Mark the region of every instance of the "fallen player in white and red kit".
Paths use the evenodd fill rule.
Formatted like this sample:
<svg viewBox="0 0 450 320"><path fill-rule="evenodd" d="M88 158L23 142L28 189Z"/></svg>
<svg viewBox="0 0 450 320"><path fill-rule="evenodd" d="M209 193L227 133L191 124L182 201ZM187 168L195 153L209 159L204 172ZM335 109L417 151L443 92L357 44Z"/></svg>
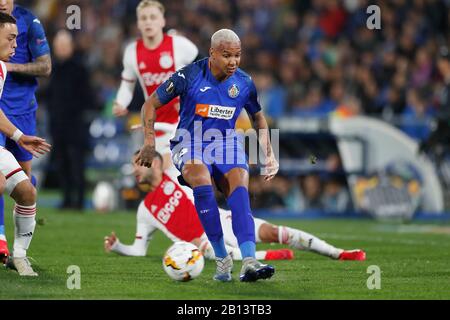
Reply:
<svg viewBox="0 0 450 320"><path fill-rule="evenodd" d="M163 172L163 166L161 154L157 154L150 168L139 166L133 161L134 169L134 174L139 185L144 186L149 189L149 193L139 206L137 214L137 229L135 241L132 245L123 245L113 231L110 236L106 236L104 240L104 247L107 252L111 251L126 256L145 256L152 234L157 230L161 230L172 242L181 241L191 242L200 248L207 259L214 259L214 252L204 232L193 203L194 199L191 189L180 185L175 174L171 170ZM285 244L295 249L312 251L334 259L347 260L365 260L365 252L361 250L352 250L348 251L334 247L306 232L283 226L273 225L264 220L255 218L255 228L256 242ZM232 232L231 211L220 209L220 216L227 251L235 261L242 259L237 239ZM288 249L257 251L256 258L262 260L293 259L293 252Z"/></svg>
<svg viewBox="0 0 450 320"><path fill-rule="evenodd" d="M137 24L143 38L134 41L126 47L123 59L122 81L113 108L113 113L117 116L123 116L129 113L127 109L132 100L136 82L139 81L146 99L165 81L177 70L194 61L198 55L198 49L189 39L179 35L169 35L162 32L165 25L164 12L164 7L160 2L151 0L142 0L137 7ZM157 111L156 122L168 126L172 126L172 130L164 132L156 130L156 147L163 156L168 168L171 162L171 154L169 140L174 136L179 120L179 98L171 101Z"/></svg>

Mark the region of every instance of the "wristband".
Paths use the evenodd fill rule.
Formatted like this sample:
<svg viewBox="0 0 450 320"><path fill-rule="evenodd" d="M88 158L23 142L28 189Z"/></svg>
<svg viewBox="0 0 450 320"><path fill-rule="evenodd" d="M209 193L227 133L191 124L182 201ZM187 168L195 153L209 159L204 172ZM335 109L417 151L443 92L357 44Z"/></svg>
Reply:
<svg viewBox="0 0 450 320"><path fill-rule="evenodd" d="M17 144L19 140L23 135L23 132L22 132L18 129L16 129L16 130L12 136L11 135L10 139L16 142Z"/></svg>

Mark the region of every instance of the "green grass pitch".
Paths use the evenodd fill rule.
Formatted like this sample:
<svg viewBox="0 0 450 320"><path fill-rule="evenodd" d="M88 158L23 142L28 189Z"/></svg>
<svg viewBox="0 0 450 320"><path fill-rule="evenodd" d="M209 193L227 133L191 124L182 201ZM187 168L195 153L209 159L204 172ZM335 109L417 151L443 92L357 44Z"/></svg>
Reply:
<svg viewBox="0 0 450 320"><path fill-rule="evenodd" d="M161 257L171 243L162 233L158 232L150 244L147 257L141 258L121 257L114 254L106 254L103 250L103 237L114 229L123 243L132 243L135 231L135 217L133 213L120 212L102 215L91 212L59 212L53 209L40 209L38 216L46 222L38 226L28 255L34 258L34 266L40 276L36 278L20 278L16 272L0 268L0 299L150 299L161 300L172 299L195 300L212 299L218 300L235 299L241 300L292 299L450 299L450 224L410 224L406 225L384 224L366 220L274 220L273 222L299 228L316 235L337 246L345 248L362 248L366 250L368 260L363 262L350 262L336 261L308 252L295 251L295 260L272 262L277 271L272 279L253 283L241 283L237 280L240 262L235 263L234 281L230 283L217 283L211 279L214 271L214 262L207 261L203 273L195 280L184 283L172 281L163 271ZM80 266L81 274L81 289L68 290L67 283L69 276L66 269L72 265ZM371 274L367 273L368 267L373 265L379 266L381 273L381 289L367 289L367 281ZM11 214L7 214L6 221L8 239L11 247L13 234ZM259 248L278 248L280 245L258 245ZM6 212L11 212L9 203Z"/></svg>

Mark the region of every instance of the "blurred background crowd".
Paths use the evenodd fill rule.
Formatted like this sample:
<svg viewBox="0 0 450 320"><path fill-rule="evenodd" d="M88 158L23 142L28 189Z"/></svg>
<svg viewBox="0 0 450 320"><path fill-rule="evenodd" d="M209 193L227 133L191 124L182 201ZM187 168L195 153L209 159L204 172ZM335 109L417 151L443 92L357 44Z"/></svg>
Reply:
<svg viewBox="0 0 450 320"><path fill-rule="evenodd" d="M432 129L436 115L443 111L442 94L445 88L445 82L436 62L440 48L449 44L450 0L401 0L379 1L355 0L179 0L173 1L161 1L166 7L167 30L173 30L186 36L198 46L202 55L207 56L211 34L219 28L229 28L236 31L243 43L242 68L252 75L258 90L261 104L273 127L277 127L277 121L286 117L304 119L310 117L325 117L336 112L349 115L363 114L379 118L394 125L419 142L426 141ZM111 107L121 80L123 50L129 41L139 36L136 24L135 9L140 0L23 0L16 2L33 10L43 23L51 44L58 30L66 28L67 6L75 4L81 8L81 29L72 31L75 40L73 56L85 67L68 70L59 77L75 79L64 88L59 79L41 80L38 99L40 106L39 121L43 130L54 137L78 122L83 129L77 135L80 149L73 152L85 152L88 159L95 152L89 143L93 120L99 117L111 117ZM321 170L300 170L295 174L283 172L270 184L264 184L258 175L250 182L253 208L288 209L294 211L321 209L340 212L350 210L352 205L335 145L323 141L318 152L317 140L294 143L281 143L281 155L307 159L309 147L314 145L324 164ZM368 15L366 9L373 3L381 8L381 30L369 30L366 25ZM74 103L53 104L54 92L62 89L74 91ZM130 109L139 112L143 99L138 85L136 93ZM53 48L54 62L56 67L62 55ZM61 122L53 132L47 129L50 122ZM47 184L52 187L50 166Z"/></svg>

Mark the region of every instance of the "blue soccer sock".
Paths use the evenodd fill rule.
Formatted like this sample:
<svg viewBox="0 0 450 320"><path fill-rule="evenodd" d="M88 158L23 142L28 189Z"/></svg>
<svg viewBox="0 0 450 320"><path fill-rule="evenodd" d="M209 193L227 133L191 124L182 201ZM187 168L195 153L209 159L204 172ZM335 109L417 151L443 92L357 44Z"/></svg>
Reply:
<svg viewBox="0 0 450 320"><path fill-rule="evenodd" d="M37 184L37 178L33 175L31 175L31 179L30 179L33 186L36 188Z"/></svg>
<svg viewBox="0 0 450 320"><path fill-rule="evenodd" d="M5 237L4 220L4 199L3 195L0 195L0 239L6 238Z"/></svg>
<svg viewBox="0 0 450 320"><path fill-rule="evenodd" d="M244 187L239 187L228 197L227 202L232 212L232 226L234 234L238 241L243 259L247 257L251 257L255 258L255 225L251 211L248 190Z"/></svg>
<svg viewBox="0 0 450 320"><path fill-rule="evenodd" d="M227 256L227 252L224 243L223 234L217 202L215 198L214 191L211 185L206 185L204 186L200 186L193 189L195 205L197 212L206 234L214 250L216 257L223 258Z"/></svg>

